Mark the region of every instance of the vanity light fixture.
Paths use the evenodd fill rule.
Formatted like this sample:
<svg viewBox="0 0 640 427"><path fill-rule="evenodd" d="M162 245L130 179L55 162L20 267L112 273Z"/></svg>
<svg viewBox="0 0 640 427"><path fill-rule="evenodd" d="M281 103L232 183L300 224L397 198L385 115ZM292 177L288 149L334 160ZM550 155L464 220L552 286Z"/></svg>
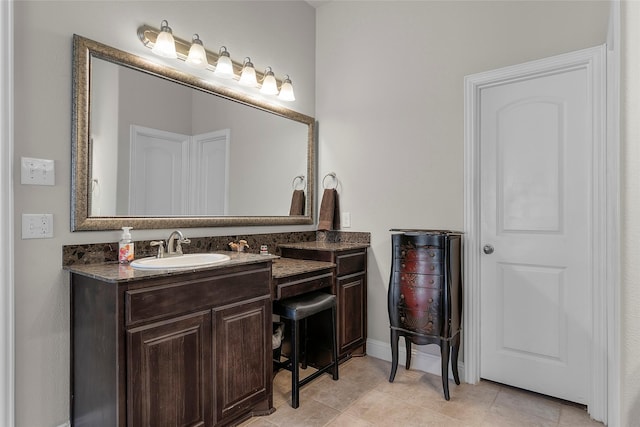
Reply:
<svg viewBox="0 0 640 427"><path fill-rule="evenodd" d="M207 55L202 42L198 34L194 34L192 38L192 43L187 57L185 61L188 64L196 68L202 69L206 68L208 64L207 59Z"/></svg>
<svg viewBox="0 0 640 427"><path fill-rule="evenodd" d="M261 89L260 88L260 93L267 95L277 95L278 91L277 84L274 73L269 65L265 70L264 76Z"/></svg>
<svg viewBox="0 0 640 427"><path fill-rule="evenodd" d="M285 77L281 86L280 91L278 97L280 100L287 101L294 101L295 99L292 83L289 75L285 75Z"/></svg>
<svg viewBox="0 0 640 427"><path fill-rule="evenodd" d="M246 57L243 62L243 66L242 71L240 77L239 84L246 86L253 87L257 87L258 85L255 68L249 57Z"/></svg>
<svg viewBox="0 0 640 427"><path fill-rule="evenodd" d="M233 64L231 60L230 55L226 47L222 46L219 51L219 55L214 73L216 76L224 78L231 78L235 77L233 70Z"/></svg>
<svg viewBox="0 0 640 427"><path fill-rule="evenodd" d="M174 38L173 39L172 31L168 24L168 21L164 20L161 23L161 29L157 37L156 43L151 51L160 56L168 58L176 59L177 57Z"/></svg>
<svg viewBox="0 0 640 427"><path fill-rule="evenodd" d="M179 59L194 67L211 70L218 77L237 80L240 85L253 88L258 88L261 95L278 95L278 100L287 101L294 101L293 88L290 77L288 75L281 81L277 80L271 67L267 67L264 73L258 72L248 56L241 64L233 61L226 47L222 46L217 53L205 49L198 34L194 34L190 42L173 36L167 21L163 19L160 30L146 25L139 26L137 33L140 40L144 45L160 56Z"/></svg>

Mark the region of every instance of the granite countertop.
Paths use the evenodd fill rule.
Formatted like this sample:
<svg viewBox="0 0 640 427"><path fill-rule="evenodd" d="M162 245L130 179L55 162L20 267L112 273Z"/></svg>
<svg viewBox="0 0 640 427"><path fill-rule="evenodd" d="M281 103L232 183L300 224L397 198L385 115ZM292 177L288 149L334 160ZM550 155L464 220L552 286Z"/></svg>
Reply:
<svg viewBox="0 0 640 427"><path fill-rule="evenodd" d="M292 276L299 274L321 270L335 267L335 264L330 262L306 260L282 258L274 260L272 268L272 275L275 279Z"/></svg>
<svg viewBox="0 0 640 427"><path fill-rule="evenodd" d="M224 263L205 267L181 269L168 269L148 270L136 269L128 265L120 264L116 262L89 264L82 264L67 266L63 267L70 272L112 283L127 282L155 277L176 275L190 272L211 270L246 264L252 264L280 258L275 255L262 255L250 253L227 252L220 252L232 257L229 261Z"/></svg>
<svg viewBox="0 0 640 427"><path fill-rule="evenodd" d="M206 267L182 269L165 269L149 270L135 269L129 265L125 265L114 262L65 266L64 269L70 272L112 283L133 281L155 277L182 274L187 272L202 271L238 265L258 263L267 260L272 260L272 275L275 279L336 267L330 262L281 258L275 255L261 255L249 253L223 252L231 257L230 261L220 264Z"/></svg>
<svg viewBox="0 0 640 427"><path fill-rule="evenodd" d="M309 242L289 243L279 244L279 248L292 248L296 249L319 250L325 250L337 252L346 250L366 248L370 246L370 243L354 242L337 242L315 241L307 241Z"/></svg>

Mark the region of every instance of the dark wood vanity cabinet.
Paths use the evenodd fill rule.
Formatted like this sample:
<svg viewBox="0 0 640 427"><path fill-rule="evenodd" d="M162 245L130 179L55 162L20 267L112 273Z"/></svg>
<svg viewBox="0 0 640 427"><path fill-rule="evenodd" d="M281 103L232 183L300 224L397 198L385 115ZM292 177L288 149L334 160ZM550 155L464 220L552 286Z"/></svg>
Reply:
<svg viewBox="0 0 640 427"><path fill-rule="evenodd" d="M141 426L168 425L182 426L191 425L207 425L207 419L211 419L211 405L207 403L212 397L211 383L205 380L211 377L212 346L211 341L211 313L207 311L168 320L154 324L127 330L127 369L129 376L127 383L127 410L130 425Z"/></svg>
<svg viewBox="0 0 640 427"><path fill-rule="evenodd" d="M272 365L271 334L272 330L271 299L261 298L255 301L221 308L214 310L213 335L215 366L215 413L216 425L225 424L224 420L236 420L247 414L263 415L271 412L272 388Z"/></svg>
<svg viewBox="0 0 640 427"><path fill-rule="evenodd" d="M335 248L331 246L325 247L318 245L309 248L297 247L280 246L282 257L332 262L336 265L335 274L335 287L333 292L336 296L337 301L338 355L342 361L353 355L366 355L367 321L367 248L361 247L350 249ZM330 346L329 342L321 344L323 348L322 355L318 355L317 365L326 364L330 357L328 350ZM330 337L330 331L323 330L318 332L314 332L314 328L328 327L330 323L329 319L323 319L320 325L310 325L310 333L319 333L326 337ZM312 363L315 355L310 355ZM314 351L310 349L310 354Z"/></svg>
<svg viewBox="0 0 640 427"><path fill-rule="evenodd" d="M262 415L272 412L271 317L271 261L260 263L121 282L108 282L72 273L72 426L214 426L234 424L252 415Z"/></svg>

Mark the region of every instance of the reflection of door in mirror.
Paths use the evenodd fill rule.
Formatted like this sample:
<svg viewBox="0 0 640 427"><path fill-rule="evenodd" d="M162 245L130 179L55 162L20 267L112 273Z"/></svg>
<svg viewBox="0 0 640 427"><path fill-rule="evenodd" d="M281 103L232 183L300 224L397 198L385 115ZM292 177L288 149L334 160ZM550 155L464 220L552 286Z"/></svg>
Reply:
<svg viewBox="0 0 640 427"><path fill-rule="evenodd" d="M228 185L227 172L230 131L225 130L190 136L137 126L131 126L131 146L129 180L129 204L128 215L168 215L172 216L205 215L226 215Z"/></svg>
<svg viewBox="0 0 640 427"><path fill-rule="evenodd" d="M92 184L92 216L107 215L119 215L136 216L153 214L158 215L181 216L226 215L228 200L228 160L230 133L228 129L192 136L132 125L131 129L129 170L118 170L117 164L105 169L106 161L91 153L92 163L101 166L93 173L94 177ZM106 176L105 170L115 170L122 183L126 177L126 191L119 191L116 195L114 186L103 190L99 183L111 181Z"/></svg>
<svg viewBox="0 0 640 427"><path fill-rule="evenodd" d="M90 212L92 217L123 216L159 217L164 216L276 216L288 214L291 200L291 180L298 175L306 176L308 161L308 126L303 124L164 79L106 61L93 58L91 70L91 136L92 140L91 173L92 190ZM154 151L134 165L130 156L135 152L131 145L131 126L139 126L179 135L162 150L158 139L153 145ZM219 157L222 146L195 135L208 135L221 129L234 133L234 144L227 147L223 157ZM200 150L193 163L190 153L182 157L183 138L191 138L191 150ZM182 171L177 167L184 162L190 165ZM151 185L156 185L161 191L153 191ZM205 164L204 160L212 160L214 164Z"/></svg>
<svg viewBox="0 0 640 427"><path fill-rule="evenodd" d="M144 215L154 212L160 215L185 215L187 210L189 159L190 136L132 125L131 130L129 171L120 171L120 175L128 175L128 209L124 212L118 211L122 214L134 215Z"/></svg>

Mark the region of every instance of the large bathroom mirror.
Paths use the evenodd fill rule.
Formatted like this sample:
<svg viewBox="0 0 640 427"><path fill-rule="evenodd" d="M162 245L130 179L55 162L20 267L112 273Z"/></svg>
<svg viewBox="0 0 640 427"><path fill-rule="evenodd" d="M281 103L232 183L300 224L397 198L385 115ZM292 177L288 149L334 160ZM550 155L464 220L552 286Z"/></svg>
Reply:
<svg viewBox="0 0 640 427"><path fill-rule="evenodd" d="M129 226L139 229L160 228L313 224L315 146L315 122L313 118L262 100L255 96L214 84L198 77L78 36L74 34L72 188L72 230L106 230ZM300 207L300 193L305 200Z"/></svg>

